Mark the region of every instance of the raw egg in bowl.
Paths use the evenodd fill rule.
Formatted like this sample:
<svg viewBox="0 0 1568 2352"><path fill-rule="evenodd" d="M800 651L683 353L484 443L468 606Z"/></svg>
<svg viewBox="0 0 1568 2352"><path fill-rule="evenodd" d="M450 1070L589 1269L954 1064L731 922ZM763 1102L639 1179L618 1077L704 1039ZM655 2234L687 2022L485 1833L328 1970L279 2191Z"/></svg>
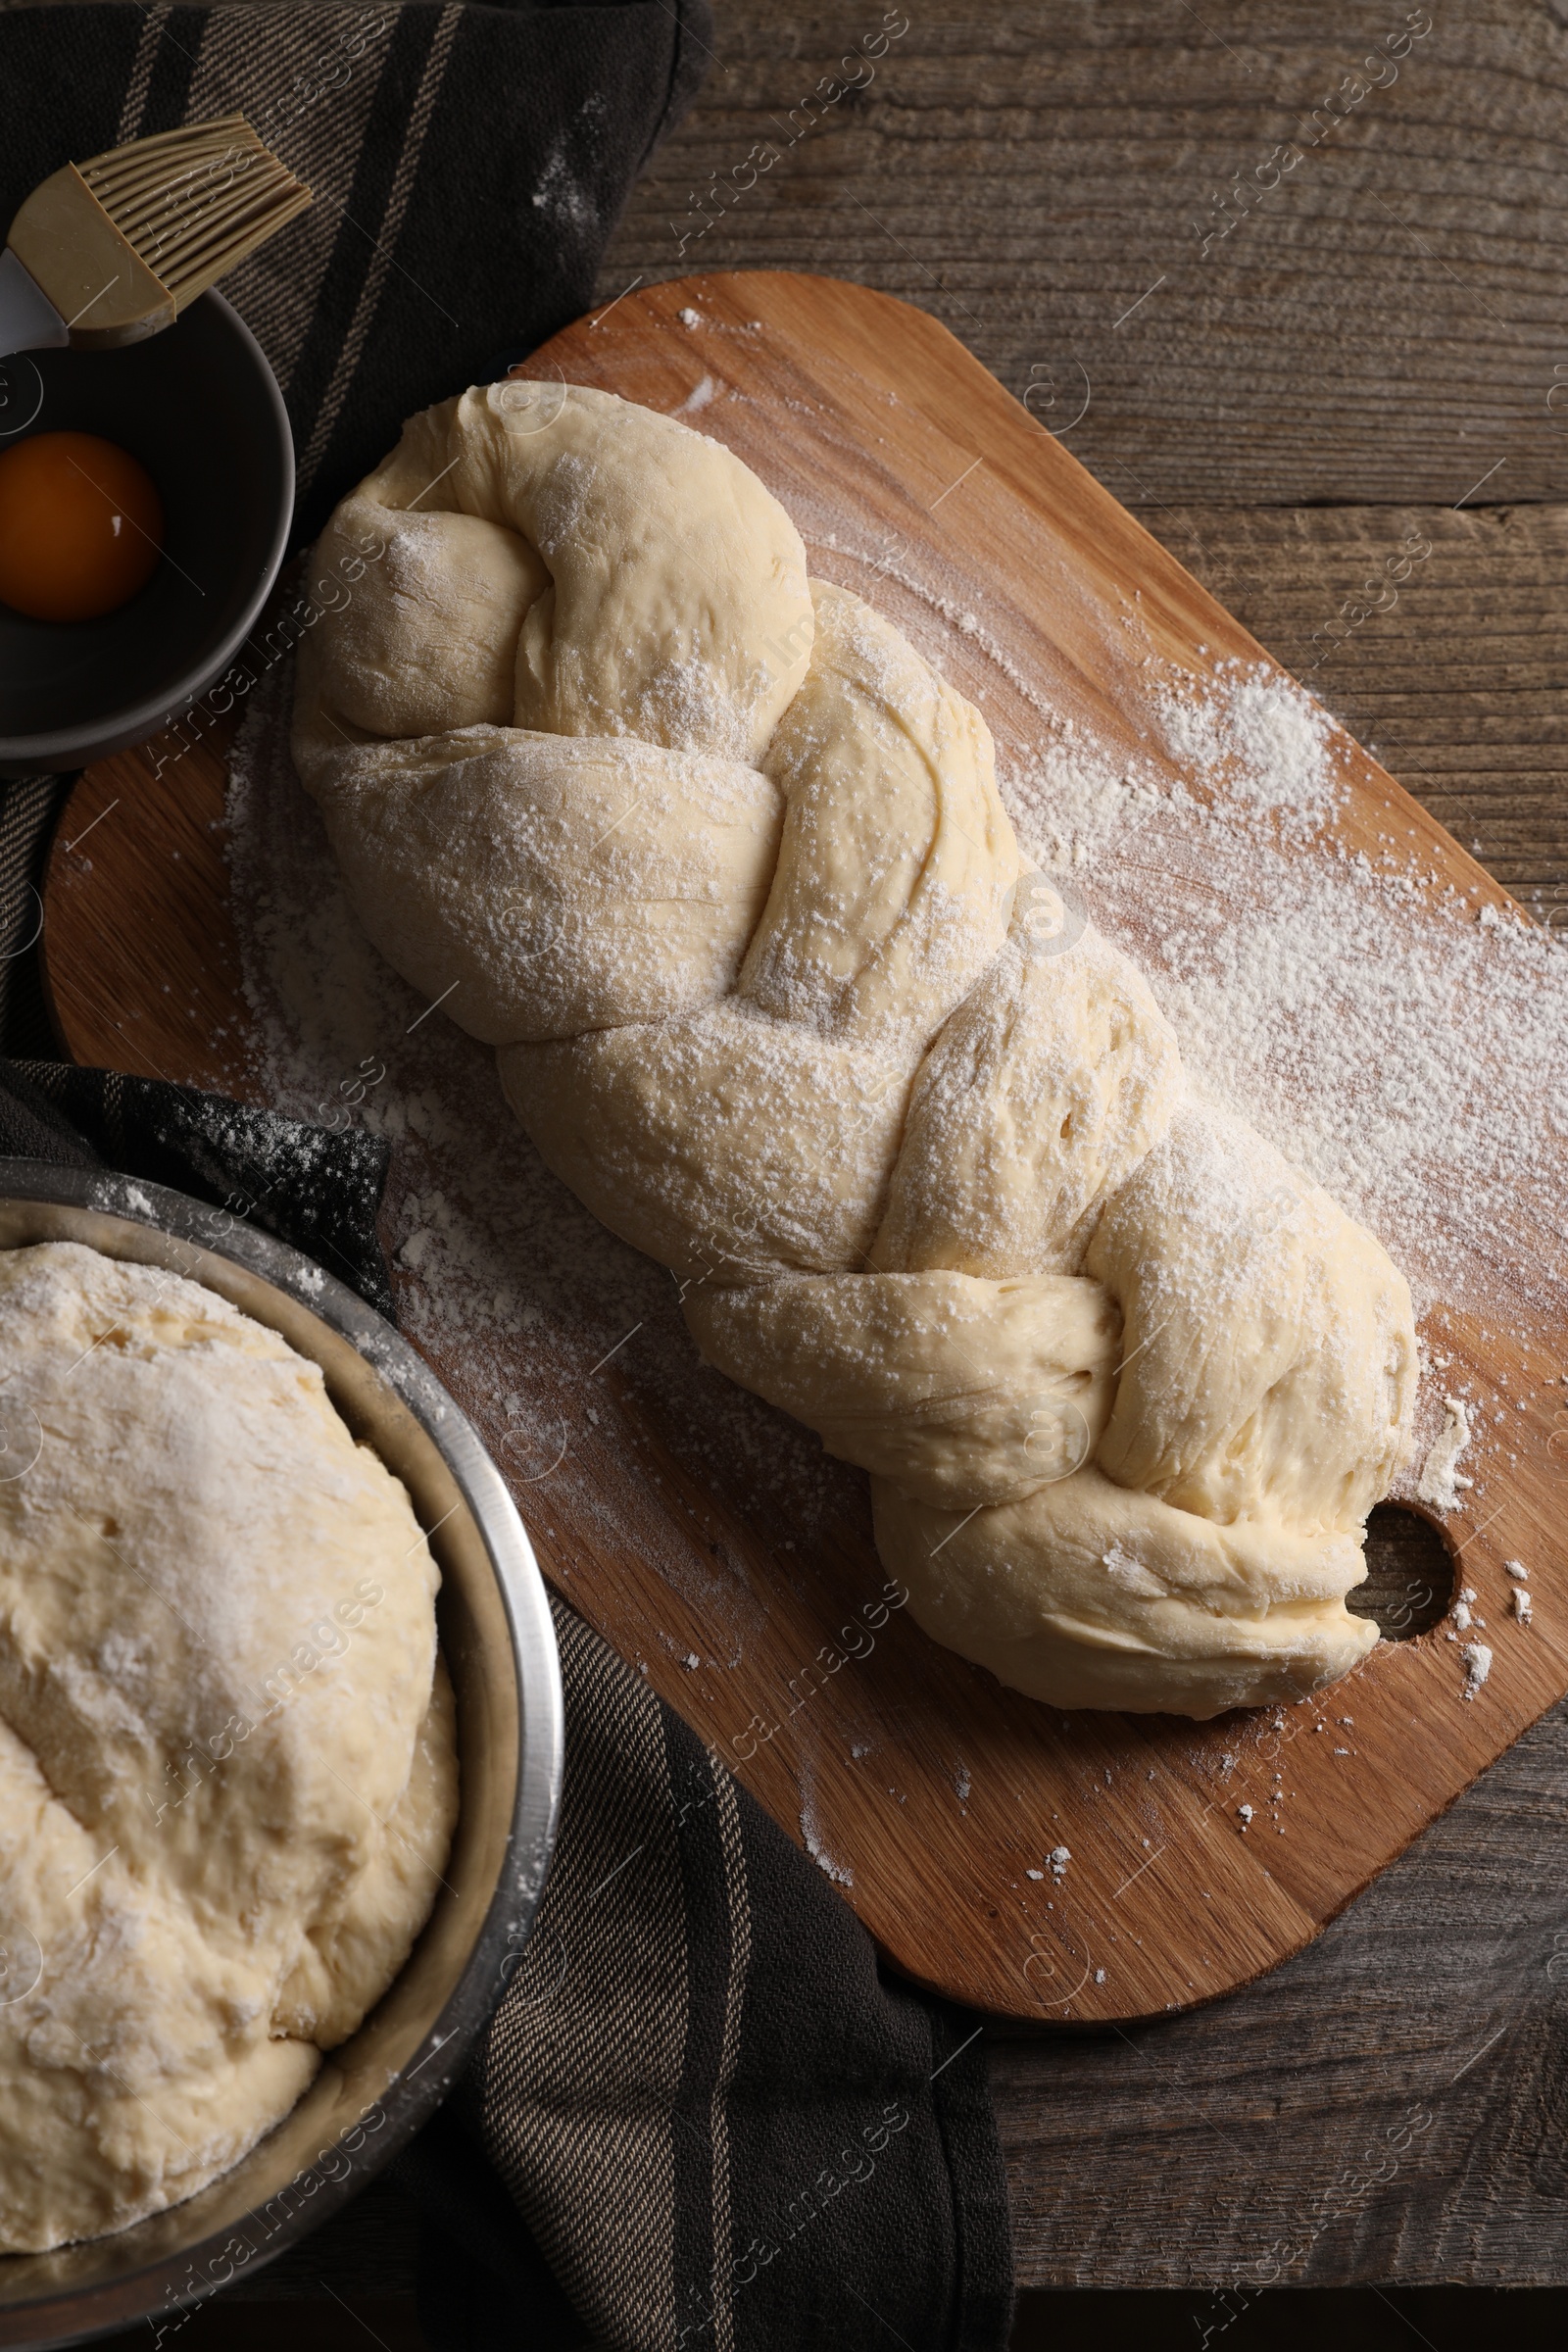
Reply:
<svg viewBox="0 0 1568 2352"><path fill-rule="evenodd" d="M149 737L212 686L235 661L265 603L284 555L293 513L293 447L281 395L261 348L227 301L209 292L162 333L117 351L49 350L0 357L0 776L69 768Z"/></svg>
<svg viewBox="0 0 1568 2352"><path fill-rule="evenodd" d="M125 450L99 435L71 430L35 432L0 451L0 603L27 616L64 623L100 618L123 605L147 583L160 559L164 527L162 503L150 473Z"/></svg>

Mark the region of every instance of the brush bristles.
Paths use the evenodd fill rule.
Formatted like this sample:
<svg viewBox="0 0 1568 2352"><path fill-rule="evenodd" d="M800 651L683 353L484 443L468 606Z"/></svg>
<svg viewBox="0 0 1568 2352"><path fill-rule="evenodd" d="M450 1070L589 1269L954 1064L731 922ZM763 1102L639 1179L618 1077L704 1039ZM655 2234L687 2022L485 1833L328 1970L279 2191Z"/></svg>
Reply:
<svg viewBox="0 0 1568 2352"><path fill-rule="evenodd" d="M236 114L149 138L88 160L76 169L111 220L181 310L311 204L311 192L266 146L242 114Z"/></svg>

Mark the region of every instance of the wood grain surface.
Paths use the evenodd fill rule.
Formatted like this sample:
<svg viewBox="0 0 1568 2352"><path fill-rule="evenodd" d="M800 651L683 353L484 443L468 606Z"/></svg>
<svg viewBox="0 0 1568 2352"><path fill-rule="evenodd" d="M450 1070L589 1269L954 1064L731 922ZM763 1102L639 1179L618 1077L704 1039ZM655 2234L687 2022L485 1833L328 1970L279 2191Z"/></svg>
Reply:
<svg viewBox="0 0 1568 2352"><path fill-rule="evenodd" d="M799 1549L751 1505L744 1478L695 1476L681 1427L630 1379L612 1389L630 1441L604 1446L594 1494L535 1480L517 1493L548 1574L734 1767L784 1826L826 1858L888 1953L916 1978L992 2011L1090 2023L1183 2008L1252 1978L1305 1941L1568 1685L1554 1592L1568 1583L1553 1518L1562 1494L1547 1408L1529 1415L1502 1503L1464 1536L1466 1574L1501 1621L1504 1556L1523 1556L1535 1574L1543 1623L1473 1705L1457 1705L1456 1657L1438 1637L1382 1647L1348 1686L1296 1708L1199 1727L1163 1717L1062 1716L1003 1690L889 1613L861 1509ZM901 582L925 577L948 613L985 613L985 660L951 626L950 669L983 700L1000 744L1027 743L1048 707L1128 759L1159 738L1148 652L1196 673L1262 651L936 322L906 305L831 281L780 274L703 277L632 293L544 348L529 371L598 384L670 414L691 409L763 476L802 524L811 564L900 612ZM49 880L46 971L74 1054L254 1092L235 959L224 935L217 760L195 753L89 770L71 808ZM1396 824L1435 873L1506 902L1460 849L1363 755L1354 755L1347 808L1303 858L1372 851ZM1443 1309L1434 1335L1486 1389L1531 1386L1516 1347L1483 1332L1483 1316ZM767 1606L731 1648L714 1569L728 1547ZM438 1368L495 1443L493 1398L466 1348L435 1353ZM1532 1341L1558 1348L1556 1271L1544 1249L1521 1286L1547 1320ZM1288 1838L1246 1834L1287 1753L1292 1801ZM546 1410L525 1342L507 1358L508 1377ZM1173 865L1152 920L1181 912L1184 879ZM1317 1739L1353 1699L1356 1733ZM1063 1883L1043 1870L1056 1844L1073 1856Z"/></svg>
<svg viewBox="0 0 1568 2352"><path fill-rule="evenodd" d="M878 7L715 0L714 62L691 116L646 170L607 252L598 297L691 267L787 267L863 279L935 312L1018 394L1070 313L1110 355L1142 323L1114 401L1106 374L1069 446L1288 666L1323 617L1354 594L1385 534L1414 518L1437 545L1419 585L1315 675L1314 685L1352 729L1533 909L1568 908L1568 508L1560 423L1550 419L1568 264L1567 8L1534 0L1440 7L1416 74L1363 107L1290 180L1286 231L1262 214L1213 251L1195 280L1202 307L1181 334L1156 297L1119 331L1105 323L1165 267L1151 249L1286 134L1291 91L1327 92L1403 8L1374 18L1344 0L1159 0L1150 7L950 0L890 47L868 89L847 98L682 260L673 228L882 17ZM1568 1917L1568 1735L1561 1707L1522 1739L1306 1952L1254 1985L1188 2018L1069 2043L991 2028L994 2090L1012 2183L1020 2283L1212 2287L1194 2315L1239 2348L1271 2339L1269 2314L1218 2300L1243 2280L1253 2210L1294 2249L1286 2278L1568 2282L1568 2203L1549 2151L1568 2135L1568 1969L1546 1974ZM376 2182L354 2212L266 2276L269 2292L409 2291L415 2240L407 2206ZM1324 2229L1369 2120L1421 2095L1445 2121L1432 2162L1367 2186ZM1442 2062L1478 2018L1510 2028L1446 2091ZM1187 2315L1165 2335L1151 2316L1128 2340L1192 2343ZM1516 145L1516 96L1547 135ZM1407 230L1374 231L1404 186ZM1322 330L1349 307L1359 329L1351 344ZM1411 2341L1408 2324L1382 2303L1390 2343ZM1454 502L1501 457L1509 461L1454 514Z"/></svg>
<svg viewBox="0 0 1568 2352"><path fill-rule="evenodd" d="M1093 471L1130 505L1432 504L1449 508L1493 468L1491 504L1563 496L1562 299L1568 206L1561 151L1568 46L1562 12L1543 0L1470 0L1425 10L1335 0L1072 1L1052 5L824 6L787 15L718 0L716 57L699 105L644 172L607 255L598 291L608 301L632 279L737 267L825 270L898 294L937 315L1019 399L1028 391ZM1366 58L1424 15L1433 29L1367 73Z"/></svg>
<svg viewBox="0 0 1568 2352"><path fill-rule="evenodd" d="M64 1041L81 1040L91 1051L72 1049L74 1059L220 1091L227 1080L244 1086L241 975L238 948L227 910L229 881L224 853L225 756L238 718L224 713L195 742L173 732L107 759L85 772L71 796L51 841L45 894L44 986L51 1017ZM130 903L117 911L109 906L104 875L122 858L131 861L135 876Z"/></svg>

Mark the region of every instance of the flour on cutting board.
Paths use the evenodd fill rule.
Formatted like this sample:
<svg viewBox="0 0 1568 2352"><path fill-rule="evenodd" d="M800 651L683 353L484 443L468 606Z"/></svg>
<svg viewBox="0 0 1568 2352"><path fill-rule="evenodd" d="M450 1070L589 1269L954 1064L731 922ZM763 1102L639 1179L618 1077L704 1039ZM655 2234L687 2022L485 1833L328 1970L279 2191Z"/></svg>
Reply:
<svg viewBox="0 0 1568 2352"><path fill-rule="evenodd" d="M1374 856L1346 849L1328 823L1345 795L1345 745L1310 697L1287 678L1232 665L1203 682L1161 679L1153 700L1171 765L1116 762L1068 733L1004 778L1015 821L1096 922L1137 960L1177 1031L1193 1084L1237 1108L1381 1239L1410 1282L1418 1314L1437 1332L1448 1307L1504 1330L1520 1348L1528 1387L1550 1376L1540 1336L1568 1311L1562 1279L1542 1269L1568 1264L1563 1170L1568 1161L1568 952L1521 916L1483 906L1431 867L1423 843L1392 813ZM1447 1513L1478 1502L1485 1453L1505 1474L1510 1457L1497 1424L1528 1408L1530 1396L1476 1396L1442 1355L1424 1355L1414 1456L1396 1487Z"/></svg>
<svg viewBox="0 0 1568 2352"><path fill-rule="evenodd" d="M1288 680L1241 671L1179 695L1167 684L1158 695L1178 774L1112 762L1069 734L1002 778L1020 832L1050 868L1066 874L1089 914L1139 962L1178 1035L1194 1083L1240 1111L1380 1237L1411 1281L1419 1311L1445 1299L1475 1309L1506 1299L1535 1312L1546 1301L1520 1295L1520 1263L1541 1261L1541 1231L1568 1239L1560 1174L1568 1143L1568 954L1525 918L1479 906L1431 869L1416 844L1388 833L1376 860L1336 841L1325 824L1345 791L1337 743L1315 703Z"/></svg>
<svg viewBox="0 0 1568 2352"><path fill-rule="evenodd" d="M1457 1397L1444 1397L1445 1423L1427 1452L1416 1490L1418 1498L1443 1511L1457 1509L1463 1490L1471 1488L1473 1481L1459 1472L1458 1464L1473 1436L1467 1407Z"/></svg>

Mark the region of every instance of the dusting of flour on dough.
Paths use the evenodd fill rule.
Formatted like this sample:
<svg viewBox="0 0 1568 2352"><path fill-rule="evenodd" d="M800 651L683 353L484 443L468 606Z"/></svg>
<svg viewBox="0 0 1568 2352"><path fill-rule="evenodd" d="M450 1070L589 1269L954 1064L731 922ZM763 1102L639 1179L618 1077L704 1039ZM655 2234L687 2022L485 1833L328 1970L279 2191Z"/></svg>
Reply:
<svg viewBox="0 0 1568 2352"><path fill-rule="evenodd" d="M703 1364L694 1352L671 1277L609 1232L546 1169L502 1098L493 1056L401 980L370 945L349 906L318 812L298 782L287 749L292 674L287 665L256 694L229 763L229 857L245 996L252 1014L253 1085L284 1114L339 1126L352 1119L394 1146L381 1232L397 1269L400 1322L436 1358L505 1472L536 1540L556 1533L555 1500L570 1492L573 1520L609 1547L650 1544L649 1519L633 1505L648 1491L689 1533L660 1549L659 1571L696 1606L734 1664L763 1610L722 1527L698 1516L697 1492L717 1485L752 1496L759 1522L805 1544L827 1519L863 1509L855 1473L824 1456L812 1438ZM647 1435L649 1421L693 1486L683 1494ZM640 1412L621 1413L620 1385L637 1393Z"/></svg>
<svg viewBox="0 0 1568 2352"><path fill-rule="evenodd" d="M1560 1174L1568 1125L1568 956L1536 928L1449 884L1396 808L1369 852L1350 854L1328 822L1345 800L1353 757L1315 699L1265 666L1220 663L1201 676L1155 662L1133 625L1107 655L1106 700L1134 669L1152 731L1114 743L1054 710L1036 662L929 550L851 545L827 512L796 517L827 572L880 604L890 590L912 640L994 721L1003 793L1027 850L1147 975L1199 1091L1233 1106L1378 1236L1410 1279L1419 1313L1450 1304L1502 1312L1521 1341L1568 1306L1568 1282L1526 1297L1519 1269L1541 1263L1540 1233L1565 1238ZM474 1409L515 1478L551 1479L576 1480L584 1461L582 1370L635 1330L613 1364L659 1403L662 1426L691 1468L735 1463L809 1522L857 1491L798 1434L694 1365L668 1282L603 1232L551 1183L498 1103L489 1058L435 1014L395 1049L393 1074L357 1114L400 1142L392 1195L397 1243L420 1278L404 1310L416 1328L499 1378ZM273 868L289 878L247 945L247 984L270 999L267 1056L311 1087L341 1083L344 1005L374 1013L367 1054L426 1010L368 954L335 885L324 891L279 833L308 825L314 857L325 860L318 824L273 747ZM311 971L329 973L329 1019L313 1009ZM520 1332L528 1337L527 1377L506 1369ZM1423 1440L1440 1409L1428 1384ZM581 1486L603 1512L603 1479ZM739 1591L715 1569L713 1590Z"/></svg>
<svg viewBox="0 0 1568 2352"><path fill-rule="evenodd" d="M318 1367L217 1295L177 1274L57 1241L0 1254L0 1364L37 1443L24 1474L0 1483L0 2251L33 2251L118 2230L193 2195L277 2124L395 1978L433 1903L457 1813L457 1770L449 1688L436 1654L436 1570L404 1487L335 1412Z"/></svg>

